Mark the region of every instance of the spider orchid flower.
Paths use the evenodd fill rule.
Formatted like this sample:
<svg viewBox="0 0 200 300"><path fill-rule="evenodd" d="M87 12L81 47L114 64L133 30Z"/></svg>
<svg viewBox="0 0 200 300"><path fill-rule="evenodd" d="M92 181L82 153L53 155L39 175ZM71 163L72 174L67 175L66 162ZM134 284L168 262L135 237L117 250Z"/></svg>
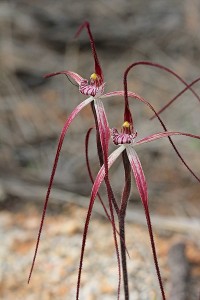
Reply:
<svg viewBox="0 0 200 300"><path fill-rule="evenodd" d="M74 119L85 106L91 104L94 117L96 125L97 133L97 145L99 157L101 165L104 164L106 169L106 174L108 173L108 147L110 136L110 131L109 126L103 104L101 99L106 98L111 96L109 95L103 94L105 85L103 73L99 62L93 37L91 31L89 22L84 22L80 27L76 34L77 37L85 27L89 36L92 52L94 60L94 67L95 71L90 77L89 81L78 74L74 72L66 70L64 71L56 72L45 75L45 78L49 78L61 74L63 74L72 79L78 84L80 93L86 96L90 96L86 100L82 101L72 112L67 119L61 132L57 148L49 183L44 204L42 216L37 239L32 263L28 279L28 284L31 278L34 267L39 245L41 235L49 199L58 163L60 154L65 137L69 127ZM114 201L114 197L112 191L109 180L107 174L105 180L108 192L109 203L110 207L110 220L112 224L114 237L115 239L117 255L119 258L117 247L116 233L117 231L114 224L114 215L111 201ZM117 92L113 92L113 93L117 95ZM115 203L115 207L117 210L117 206ZM120 266L119 271L120 273Z"/></svg>
<svg viewBox="0 0 200 300"><path fill-rule="evenodd" d="M89 22L84 22L79 28L75 36L77 37L85 27L86 28L90 41L93 56L94 60L94 66L95 72L90 75L90 80L84 78L78 74L74 72L68 70L56 72L45 75L45 78L47 78L62 74L66 75L67 77L73 79L77 83L79 88L79 92L84 95L89 97L78 105L71 114L66 123L62 133L63 138L69 126L75 117L83 108L91 103L94 116L96 121L96 125L98 129L101 145L103 152L103 160L107 166L108 146L109 136L108 123L106 115L101 98L104 92L105 83L103 74L101 66L97 54L94 39L91 31Z"/></svg>
<svg viewBox="0 0 200 300"><path fill-rule="evenodd" d="M60 154L64 140L69 127L74 119L84 107L90 104L94 115L97 137L97 147L101 168L94 182L84 231L83 236L83 241L81 253L80 264L77 287L77 294L76 299L79 300L79 292L82 266L84 251L89 223L93 205L100 186L103 180L105 180L108 195L109 205L109 213L100 198L106 214L112 225L116 251L117 255L119 273L118 298L119 300L120 286L120 263L116 232L120 237L120 241L126 249L124 238L117 230L115 224L113 206L119 218L121 215L121 210L114 197L108 176L108 170L120 154L126 153L135 177L137 186L142 200L144 204L150 234L152 243L152 247L156 264L157 263L149 214L148 209L147 188L145 179L139 159L133 147L142 143L149 142L162 137L174 135L183 133L176 133L168 132L160 117L157 114L153 107L145 100L135 93L128 92L126 87L123 91L115 91L104 94L105 83L103 73L98 58L93 37L91 32L89 23L85 22L80 27L76 35L77 37L83 29L86 28L90 41L94 62L94 73L92 73L89 80L72 71L66 70L45 75L46 79L58 75L63 74L75 81L79 88L79 92L83 95L89 97L82 101L72 112L67 119L61 132L52 169L46 196L40 225L28 282L29 283L31 278L37 254L48 203ZM137 134L133 127L133 123L131 114L129 110L128 100L125 101L125 109L123 129L120 134L116 129L110 130L102 100L115 96L123 96L133 98L147 104L158 118L163 128L166 132L161 133L136 142L135 141ZM111 135L114 143L119 146L108 159L108 148ZM190 88L185 82L186 89ZM182 158L177 151L180 158Z"/></svg>
<svg viewBox="0 0 200 300"><path fill-rule="evenodd" d="M141 163L139 158L135 150L139 145L157 140L166 137L180 135L189 137L197 139L200 139L200 136L193 135L188 133L167 131L168 132L161 132L154 134L148 136L137 141L137 132L133 130L133 125L126 121L122 124L122 129L120 134L116 128L111 129L111 137L113 142L118 148L109 156L108 161L108 167L109 169L121 154L126 153L128 158L129 162L136 184L144 209L146 217L151 243L152 250L156 269L162 295L162 299L166 299L165 295L162 281L160 273L154 240L149 210L148 203L148 197L147 184ZM84 248L85 246L88 227L90 220L92 209L100 187L105 177L105 166L103 165L99 171L94 182L91 194L90 203L88 210L83 237L83 245L82 249L80 267L80 271L82 268ZM80 274L79 277L79 282L78 289L80 284ZM126 205L124 202L121 206ZM79 299L78 297L75 299Z"/></svg>
<svg viewBox="0 0 200 300"><path fill-rule="evenodd" d="M86 100L82 101L72 112L67 119L61 132L59 140L52 170L50 178L46 196L40 225L37 239L32 263L31 268L29 275L28 282L29 283L31 278L37 254L42 230L46 213L46 211L50 195L60 154L65 136L70 125L74 119L83 108L89 104L91 104L96 124L96 128L98 133L98 137L100 145L99 148L99 154L101 157L101 164L105 164L106 169L108 169L108 145L110 137L110 132L108 123L106 115L103 104L101 100L101 96L103 95L105 85L104 80L103 74L98 58L93 37L90 29L90 25L87 21L80 26L80 27L76 34L77 37L84 27L86 28L89 36L95 67L95 71L90 77L90 81L82 77L78 74L74 72L67 70L48 74L43 77L47 78L52 77L56 75L63 74L72 79L78 84L80 93L86 96L90 96ZM111 215L113 227L113 231L116 236L116 231L114 228L114 218L112 210ZM116 246L117 249L117 243Z"/></svg>
<svg viewBox="0 0 200 300"><path fill-rule="evenodd" d="M148 202L148 192L147 183L140 160L135 150L139 145L155 141L162 138L174 136L184 136L197 139L200 139L200 136L188 133L172 131L167 131L167 129L160 117L150 103L138 95L127 91L127 75L131 68L131 66L125 71L124 78L124 91L113 92L105 94L108 97L124 95L125 99L124 120L121 131L120 133L116 128L111 129L111 138L113 143L118 147L108 158L108 168L109 170L119 156L126 156L128 160L128 164L124 165L125 169L126 183L128 182L129 170L127 169L131 169L136 183L137 189L141 199L143 206L146 218L154 261L162 297L163 300L167 299L166 298L158 262L151 221ZM154 113L157 117L165 131L150 135L144 138L137 140L138 136L137 132L134 128L132 115L129 108L128 96L140 101L147 105ZM102 165L94 181L90 173L91 180L93 181L93 185L83 234L81 253L77 286L77 292L76 299L78 300L79 298L81 274L83 263L83 259L88 229L93 207L95 200L98 195L99 189L106 175L106 169L104 165ZM128 193L121 200L121 207L118 216L119 220L125 218L126 211L129 194L130 193L123 189ZM187 166L174 144L172 142L172 145L181 159L185 164ZM125 289L125 299L129 299L128 292L128 285ZM89 173L91 168L88 165ZM118 299L119 297L119 289L118 291ZM128 281L125 279L124 283ZM121 233L120 227L119 232ZM123 242L125 242L125 238Z"/></svg>

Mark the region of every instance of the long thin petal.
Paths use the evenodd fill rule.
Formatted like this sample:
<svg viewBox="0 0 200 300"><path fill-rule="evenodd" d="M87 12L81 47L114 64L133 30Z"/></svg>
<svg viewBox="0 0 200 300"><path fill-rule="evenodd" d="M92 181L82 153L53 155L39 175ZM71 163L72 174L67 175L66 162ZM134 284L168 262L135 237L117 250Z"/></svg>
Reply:
<svg viewBox="0 0 200 300"><path fill-rule="evenodd" d="M81 274L83 262L83 258L85 249L86 241L88 230L88 228L91 216L94 203L96 197L99 190L101 184L104 179L105 175L106 174L104 164L99 171L95 180L94 183L91 194L90 201L89 205L86 219L84 228L83 237L82 243L80 260L78 276L77 285L77 290L76 299L78 300L79 298L80 284L81 278ZM125 148L123 145L118 148L109 156L108 161L108 168L110 168L114 162L124 150Z"/></svg>
<svg viewBox="0 0 200 300"><path fill-rule="evenodd" d="M99 99L95 99L94 104L96 112L98 124L98 126L100 137L101 144L103 153L105 167L107 171L108 168L108 148L110 136L110 131L108 122L103 104L101 100Z"/></svg>
<svg viewBox="0 0 200 300"><path fill-rule="evenodd" d="M110 97L119 96L124 96L124 91L111 91L113 92L109 92L102 95L99 97L102 99Z"/></svg>
<svg viewBox="0 0 200 300"><path fill-rule="evenodd" d="M78 105L70 115L67 120L62 130L59 140L53 166L51 175L45 200L43 210L42 216L37 239L35 248L34 253L34 255L28 280L28 284L30 281L31 277L35 263L36 258L38 250L41 234L44 222L45 216L51 190L55 174L56 171L59 158L64 139L67 131L70 125L73 120L81 110L84 107L88 104L93 100L93 97L90 97Z"/></svg>
<svg viewBox="0 0 200 300"><path fill-rule="evenodd" d="M128 91L128 97L129 97L133 98L142 102L150 108L154 113L158 119L161 124L161 125L166 132L167 132L167 129L165 125L162 120L153 107L150 103L140 96L138 94L131 92ZM177 148L172 140L170 136L168 138L172 146L180 159L185 166L192 175L200 182L200 179L193 171L188 165L182 157ZM101 99L108 98L106 97L120 96L124 96L124 91L113 91L115 92L110 92L105 94L101 96Z"/></svg>
<svg viewBox="0 0 200 300"><path fill-rule="evenodd" d="M87 21L80 26L75 36L76 37L80 34L83 29L86 28L89 36L91 47L95 64L95 72L100 78L100 86L103 82L103 74L101 66L99 62L99 60L97 54L94 40L90 27L90 23Z"/></svg>
<svg viewBox="0 0 200 300"><path fill-rule="evenodd" d="M91 169L90 164L88 152L88 148L90 135L93 128L90 128L87 132L85 140L85 148L86 164L87 168L90 179L92 183L93 184L94 184L94 180ZM112 222L111 219L111 218L103 201L99 193L97 193L97 195L102 205L106 215L110 222ZM120 236L119 232L115 226L115 230L119 236ZM127 249L126 250L129 257L130 257L130 256ZM122 239L121 236L120 238Z"/></svg>
<svg viewBox="0 0 200 300"><path fill-rule="evenodd" d="M181 132L161 132L159 133L155 133L157 134L150 135L136 142L135 144L138 145L149 142L165 137L173 136L178 135L186 136L189 137L193 138L200 139L200 136L195 135L187 133Z"/></svg>
<svg viewBox="0 0 200 300"><path fill-rule="evenodd" d="M200 81L200 77L196 79L189 84L188 87L185 88L181 91L174 97L164 106L157 112L158 116L160 114L168 107L177 99L185 92L189 89L196 83ZM155 115L151 117L150 120L152 120L156 117Z"/></svg>
<svg viewBox="0 0 200 300"><path fill-rule="evenodd" d="M136 93L128 91L128 97L133 98L140 101L141 102L143 102L145 104L156 114L156 112L152 105L146 100ZM106 93L101 96L100 95L100 99L108 98L109 97L120 96L124 96L125 94L126 93L122 90L120 91L114 91Z"/></svg>
<svg viewBox="0 0 200 300"><path fill-rule="evenodd" d="M192 89L182 77L172 70L171 69L160 64L148 61L139 61L132 64L127 68L125 73L124 74L124 78L126 78L129 71L136 66L140 65L144 65L161 69L169 73L175 77L185 85L194 95L198 100L200 103L200 98L198 94Z"/></svg>
<svg viewBox="0 0 200 300"><path fill-rule="evenodd" d="M147 222L148 229L150 237L152 251L153 253L154 261L158 279L162 296L163 300L165 300L166 299L164 290L160 271L157 257L156 250L153 233L151 222L148 205L148 196L147 185L144 173L139 159L136 152L135 151L132 146L127 146L126 149L127 153L135 179L136 183L143 205Z"/></svg>
<svg viewBox="0 0 200 300"><path fill-rule="evenodd" d="M66 70L64 71L55 72L44 75L44 78L49 78L54 76L63 74L70 77L77 82L79 86L81 82L82 79L83 81L83 79L80 75L76 73L71 71Z"/></svg>
<svg viewBox="0 0 200 300"><path fill-rule="evenodd" d="M92 102L91 105L94 116L96 128L96 135L97 151L99 159L100 165L101 167L104 163L104 159L106 161L104 156L101 143L99 126L96 109L95 108L94 102ZM108 173L105 177L105 181L107 192L108 199L112 199L111 200L114 206L116 212L118 215L119 209L117 202L116 202L114 194L111 186L110 183L108 175ZM107 165L106 168L107 170Z"/></svg>
<svg viewBox="0 0 200 300"><path fill-rule="evenodd" d="M108 196L110 211L110 216L107 209L99 193L97 193L97 195L102 205L107 217L111 223L113 230L113 236L115 244L116 253L117 257L119 274L118 291L118 299L120 294L121 275L120 260L118 246L117 240L116 233L120 236L120 240L124 247L129 257L130 257L125 244L125 239L122 237L121 237L119 232L116 227L115 222L114 214L113 211L112 202L110 198ZM86 163L89 175L90 178L92 183L94 184L94 181L93 176L91 170L88 152L88 148L90 135L93 128L90 128L87 133L86 135L85 142L85 147Z"/></svg>
<svg viewBox="0 0 200 300"><path fill-rule="evenodd" d="M105 176L104 178L107 190L108 201L110 210L110 218L112 226L113 232L113 236L114 240L117 259L118 265L118 274L119 274L117 299L119 299L120 295L121 275L121 271L120 258L117 237L115 232L119 233L116 230L115 222L115 218L113 210L113 205L117 214L119 210L118 205L116 201L111 187L108 175L108 163L107 159L108 155L108 146L110 134L110 130L108 124L107 118L105 113L104 108L102 101L97 98L92 104L92 109L94 114L97 134L97 149L99 157L100 164L102 167L103 163L105 167ZM123 238L120 239L124 242L125 246L125 242ZM125 248L126 250L126 245Z"/></svg>
<svg viewBox="0 0 200 300"><path fill-rule="evenodd" d="M93 184L94 184L94 180L91 169L90 164L88 152L88 148L90 135L93 128L90 128L87 132L85 139L85 148L86 164L87 168L90 179L92 183ZM99 193L97 193L97 195L101 204L102 204L103 208L108 219L111 221L111 218L103 201ZM117 229L116 230L117 232Z"/></svg>
<svg viewBox="0 0 200 300"><path fill-rule="evenodd" d="M128 157L132 170L133 171L137 187L142 201L144 206L148 205L148 198L147 189L147 185L143 170L139 159L135 150L131 146L127 146L126 149Z"/></svg>
<svg viewBox="0 0 200 300"><path fill-rule="evenodd" d="M94 180L91 169L90 164L89 158L88 151L89 140L92 129L94 129L95 128L90 128L87 132L85 139L85 148L86 164L87 168L90 179L92 183L93 184L94 184ZM104 210L106 215L110 222L111 222L111 218L104 203L102 198L101 197L99 193L97 193L97 195L101 204L102 204ZM118 234L119 236L119 232L115 226L115 230ZM126 251L127 249L127 254L129 255L127 248Z"/></svg>

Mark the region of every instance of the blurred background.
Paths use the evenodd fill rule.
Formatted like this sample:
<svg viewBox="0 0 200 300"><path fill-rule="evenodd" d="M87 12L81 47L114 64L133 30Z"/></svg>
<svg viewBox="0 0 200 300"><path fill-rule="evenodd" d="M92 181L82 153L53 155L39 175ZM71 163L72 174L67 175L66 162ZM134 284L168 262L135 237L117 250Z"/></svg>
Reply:
<svg viewBox="0 0 200 300"><path fill-rule="evenodd" d="M155 0L149 1L143 0L75 1L71 0L17 1L4 1L0 0L0 160L0 236L3 241L0 252L1 269L0 280L0 299L72 299L74 294L83 226L91 188L91 184L87 174L84 155L84 140L87 129L94 125L90 107L85 108L73 123L64 143L56 176L37 264L31 285L26 287L26 281L31 262L44 199L55 153L58 138L67 116L84 97L77 92L77 88L70 83L65 76L59 76L46 80L42 79L44 74L67 69L78 73L86 79L94 72L94 64L87 33L83 31L78 39L74 39L74 35L82 22L86 20L90 22L106 83L106 91L123 90L123 74L128 65L134 62L144 60L162 64L172 69L189 83L200 76L199 60L200 56L200 2L196 0ZM200 243L198 238L200 231L200 186L198 182L183 165L166 138L137 148L137 152L141 160L149 187L149 203L152 214L152 220L158 241L158 250L168 299L199 299L200 261ZM86 252L85 272L83 276L81 299L116 299L117 281L117 270L110 226L105 220L100 206L96 205ZM129 262L131 299L160 299L143 212L134 182L127 217L127 242L132 256ZM183 89L184 85L174 77L164 71L146 66L138 66L130 72L128 82L129 90L136 92L147 100L158 110ZM181 98L177 100L161 115L169 130L187 132L199 135L200 119L200 103L188 90ZM138 136L142 137L163 130L157 120L150 121L151 111L141 103L130 101ZM181 154L195 173L200 177L199 141L182 137L174 137L174 141ZM110 99L104 103L110 126L120 128L123 121L123 99ZM111 170L113 186L119 200L123 179L123 168L119 162ZM90 158L94 173L98 171L98 162L95 143L95 136L92 135L90 147ZM185 266L181 272L179 284L175 283L172 274L176 274L172 267ZM200 82L193 87L200 96ZM179 292L173 286L180 286ZM102 196L106 192L102 188ZM109 237L106 230L110 230Z"/></svg>

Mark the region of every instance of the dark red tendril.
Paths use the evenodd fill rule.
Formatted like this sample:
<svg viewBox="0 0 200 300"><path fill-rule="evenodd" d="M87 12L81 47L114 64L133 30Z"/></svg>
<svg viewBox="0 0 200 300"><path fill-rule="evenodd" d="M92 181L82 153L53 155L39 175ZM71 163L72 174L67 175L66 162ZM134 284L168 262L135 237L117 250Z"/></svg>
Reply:
<svg viewBox="0 0 200 300"><path fill-rule="evenodd" d="M95 65L95 73L99 76L100 80L100 86L103 82L103 74L98 58L97 54L94 40L90 27L90 23L87 21L80 26L75 36L76 37L78 37L81 32L84 28L86 28L89 36L91 47L94 59Z"/></svg>
<svg viewBox="0 0 200 300"><path fill-rule="evenodd" d="M196 83L200 81L200 77L199 77L193 81L186 87L181 91L174 97L162 108L157 112L158 116L160 114L167 108L177 99L189 89ZM151 117L150 120L154 119L157 116L155 115Z"/></svg>
<svg viewBox="0 0 200 300"><path fill-rule="evenodd" d="M130 65L126 70L124 74L124 90L125 106L125 110L127 106L127 108L129 113L130 114L128 98L128 94L127 79L128 74L131 69L138 64L152 64L149 62L138 62ZM179 152L172 139L170 138L172 137L168 137L169 140L172 146L180 159L185 166L192 175L200 182L200 179L188 165L183 158ZM161 119L158 114L150 104L149 102L148 105L153 110L155 115L158 119L162 126L165 131L167 131L167 128ZM174 72L168 69L170 73L172 72L172 74L178 78L186 85L186 87L184 91L188 89L192 90L193 91L190 86L186 83L183 82L182 79L180 79L178 75L174 73ZM156 66L158 66L161 68L162 68L162 66L157 64ZM198 81L199 80L195 80L193 83L193 84ZM163 67L166 70L168 68ZM198 94L197 97L198 99ZM190 85L192 85L191 83Z"/></svg>
<svg viewBox="0 0 200 300"><path fill-rule="evenodd" d="M193 84L197 82L200 79L197 79L193 82L191 84L187 84L187 82L179 75L175 72L169 68L157 63L146 61L139 61L130 65L127 69L124 74L124 80L127 76L129 71L136 66L140 65L144 65L153 67L161 69L169 73L174 76L186 86L186 88L175 97L166 104L158 113L159 114L165 110L168 107L180 96L188 89L190 90L200 103L200 96L191 88ZM127 88L127 79L125 83L124 81L125 98L125 103L128 103Z"/></svg>

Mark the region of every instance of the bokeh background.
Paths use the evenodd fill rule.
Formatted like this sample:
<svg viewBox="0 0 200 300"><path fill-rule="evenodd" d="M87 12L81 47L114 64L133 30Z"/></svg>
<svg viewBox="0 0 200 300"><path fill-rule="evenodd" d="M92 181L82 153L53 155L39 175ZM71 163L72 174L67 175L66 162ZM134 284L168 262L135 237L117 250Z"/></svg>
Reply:
<svg viewBox="0 0 200 300"><path fill-rule="evenodd" d="M55 180L54 188L48 213L39 265L31 287L25 286L32 255L43 202L59 135L66 118L73 109L84 97L77 92L77 88L70 83L65 76L59 76L45 81L42 76L47 73L66 69L74 71L87 78L94 72L94 65L87 33L83 31L78 39L74 39L74 35L82 22L86 20L90 21L106 83L106 91L123 89L123 73L129 64L141 60L157 62L174 70L189 83L200 76L199 60L200 56L200 2L196 0L155 0L149 1L125 0L74 1L70 0L16 1L0 1L0 176L1 240L5 241L0 253L1 265L1 277L0 293L4 299L73 299L82 228L91 189L91 184L86 171L84 155L84 142L86 130L94 124L90 108L84 109L74 122L64 144ZM182 242L186 250L181 252L190 270L186 291L180 299L198 299L200 268L200 245L198 237L200 230L199 218L200 214L200 187L198 182L181 163L168 141L163 140L140 146L138 151L149 186L149 202L159 242L161 260L164 270L164 278L168 295L172 299L173 280L168 262L169 248ZM92 246L97 233L107 239L105 226L110 227L103 219L101 208L97 206L86 258L86 265L88 269L83 280L82 299L116 299L117 273L114 256L114 251L110 254L113 261L112 272L106 271L110 256L105 258L106 249L100 244L95 255ZM144 268L143 273L145 284L139 283L136 266L130 263L131 274L135 283L131 285L131 299L153 299L155 292L160 300L155 274L147 271L148 262L143 259L151 260L151 250L146 245L148 239L144 217L138 194L133 183L133 191L131 196L127 226L133 226L132 239L130 234L131 249L137 249L141 255L148 248L148 253L138 260L139 268ZM158 110L183 89L184 85L171 75L161 70L145 66L138 66L129 73L128 89L135 92L147 99ZM168 129L199 134L200 120L200 102L188 91L161 115ZM157 120L150 121L151 111L142 104L130 100L138 135L142 137L162 130ZM189 138L177 137L173 139L184 158L197 175L200 176L199 142ZM105 100L105 106L111 127L120 128L123 121L123 98ZM119 198L123 180L122 165L117 163L111 171L113 186ZM91 139L90 152L91 163L95 173L98 169L98 163L94 135ZM92 264L101 259L106 261L95 268ZM195 91L200 94L200 82L193 87ZM112 282L104 282L106 276ZM71 252L76 253L70 261ZM112 246L112 237L110 232L110 243ZM153 272L153 261L150 270ZM98 281L102 289L96 285Z"/></svg>

